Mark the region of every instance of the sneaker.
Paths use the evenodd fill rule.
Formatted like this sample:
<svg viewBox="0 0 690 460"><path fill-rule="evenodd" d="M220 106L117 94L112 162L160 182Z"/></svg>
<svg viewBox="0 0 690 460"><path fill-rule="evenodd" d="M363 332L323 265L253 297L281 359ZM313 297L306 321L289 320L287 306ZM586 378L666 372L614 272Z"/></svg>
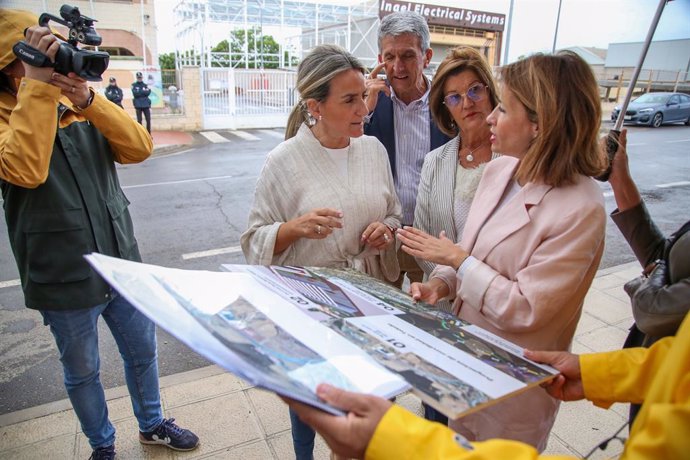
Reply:
<svg viewBox="0 0 690 460"><path fill-rule="evenodd" d="M142 444L157 444L166 446L174 450L183 451L187 451L195 449L199 444L199 438L189 430L181 428L174 423L174 418L169 419L163 419L162 423L157 428L150 432L139 432L139 439Z"/></svg>
<svg viewBox="0 0 690 460"><path fill-rule="evenodd" d="M113 460L116 458L116 454L115 449L113 445L110 446L98 448L94 450L88 460Z"/></svg>

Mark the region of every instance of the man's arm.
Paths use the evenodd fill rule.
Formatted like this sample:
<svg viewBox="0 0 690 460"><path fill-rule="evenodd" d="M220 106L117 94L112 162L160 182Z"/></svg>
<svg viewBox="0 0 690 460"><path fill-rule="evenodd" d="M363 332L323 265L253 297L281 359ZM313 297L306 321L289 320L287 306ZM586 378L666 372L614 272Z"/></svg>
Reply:
<svg viewBox="0 0 690 460"><path fill-rule="evenodd" d="M0 120L0 179L17 186L28 188L35 188L45 182L48 176L49 167L57 128L57 106L60 95L60 89L46 83L36 80L25 78L21 82L17 96L17 102L8 119Z"/></svg>
<svg viewBox="0 0 690 460"><path fill-rule="evenodd" d="M153 149L153 140L144 127L135 122L126 112L119 108L107 103L105 99L98 94L94 94L93 103L80 113L99 130L107 139L111 147L116 161L123 164L138 163L149 157Z"/></svg>
<svg viewBox="0 0 690 460"><path fill-rule="evenodd" d="M23 75L17 91L16 99L7 93L0 93L3 99L2 104L11 110L9 118L0 120L0 178L14 185L29 188L36 188L47 180L57 126L57 106L62 88L53 81L54 68L35 67L24 62L14 61L13 76ZM25 43L37 50L53 61L60 46L59 42L47 27L33 26L25 30ZM77 92L75 86L70 86L70 97L81 100L82 88Z"/></svg>

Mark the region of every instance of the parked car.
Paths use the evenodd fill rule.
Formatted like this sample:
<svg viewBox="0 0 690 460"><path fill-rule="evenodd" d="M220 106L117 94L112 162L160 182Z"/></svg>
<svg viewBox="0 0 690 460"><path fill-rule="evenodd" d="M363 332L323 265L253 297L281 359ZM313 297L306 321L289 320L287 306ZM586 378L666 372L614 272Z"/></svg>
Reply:
<svg viewBox="0 0 690 460"><path fill-rule="evenodd" d="M690 96L682 93L662 92L645 93L631 102L628 107L624 117L624 123L629 124L648 125L652 127L657 128L666 123L684 122L685 124L690 126ZM611 113L611 120L615 122L620 112L620 106L616 106Z"/></svg>

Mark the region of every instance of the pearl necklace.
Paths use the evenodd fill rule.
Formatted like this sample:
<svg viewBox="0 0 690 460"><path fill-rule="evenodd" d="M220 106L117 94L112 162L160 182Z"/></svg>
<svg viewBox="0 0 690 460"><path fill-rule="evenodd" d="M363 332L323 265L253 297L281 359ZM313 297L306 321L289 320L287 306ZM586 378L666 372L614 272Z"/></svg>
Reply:
<svg viewBox="0 0 690 460"><path fill-rule="evenodd" d="M471 162L474 160L474 156L473 155L477 150L485 145L486 145L486 141L485 141L473 149L472 149L468 147L469 151L470 150L468 154L465 157L466 161Z"/></svg>

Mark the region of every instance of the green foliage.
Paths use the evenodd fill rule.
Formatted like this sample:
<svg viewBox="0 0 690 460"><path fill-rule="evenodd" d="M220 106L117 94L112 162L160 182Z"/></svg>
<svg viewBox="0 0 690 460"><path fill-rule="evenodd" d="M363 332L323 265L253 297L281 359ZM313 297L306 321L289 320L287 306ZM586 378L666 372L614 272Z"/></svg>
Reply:
<svg viewBox="0 0 690 460"><path fill-rule="evenodd" d="M176 67L175 52L169 52L171 53L159 54L159 67L162 69L175 69Z"/></svg>
<svg viewBox="0 0 690 460"><path fill-rule="evenodd" d="M212 64L215 67L229 67L234 64L241 63L240 66L244 68L245 48L248 61L248 68L259 68L263 65L264 68L278 68L279 64L280 46L271 35L262 35L261 29L252 29L247 31L240 29L231 31L230 41L224 39L212 48L212 52L217 53L226 53L225 56L217 57Z"/></svg>

